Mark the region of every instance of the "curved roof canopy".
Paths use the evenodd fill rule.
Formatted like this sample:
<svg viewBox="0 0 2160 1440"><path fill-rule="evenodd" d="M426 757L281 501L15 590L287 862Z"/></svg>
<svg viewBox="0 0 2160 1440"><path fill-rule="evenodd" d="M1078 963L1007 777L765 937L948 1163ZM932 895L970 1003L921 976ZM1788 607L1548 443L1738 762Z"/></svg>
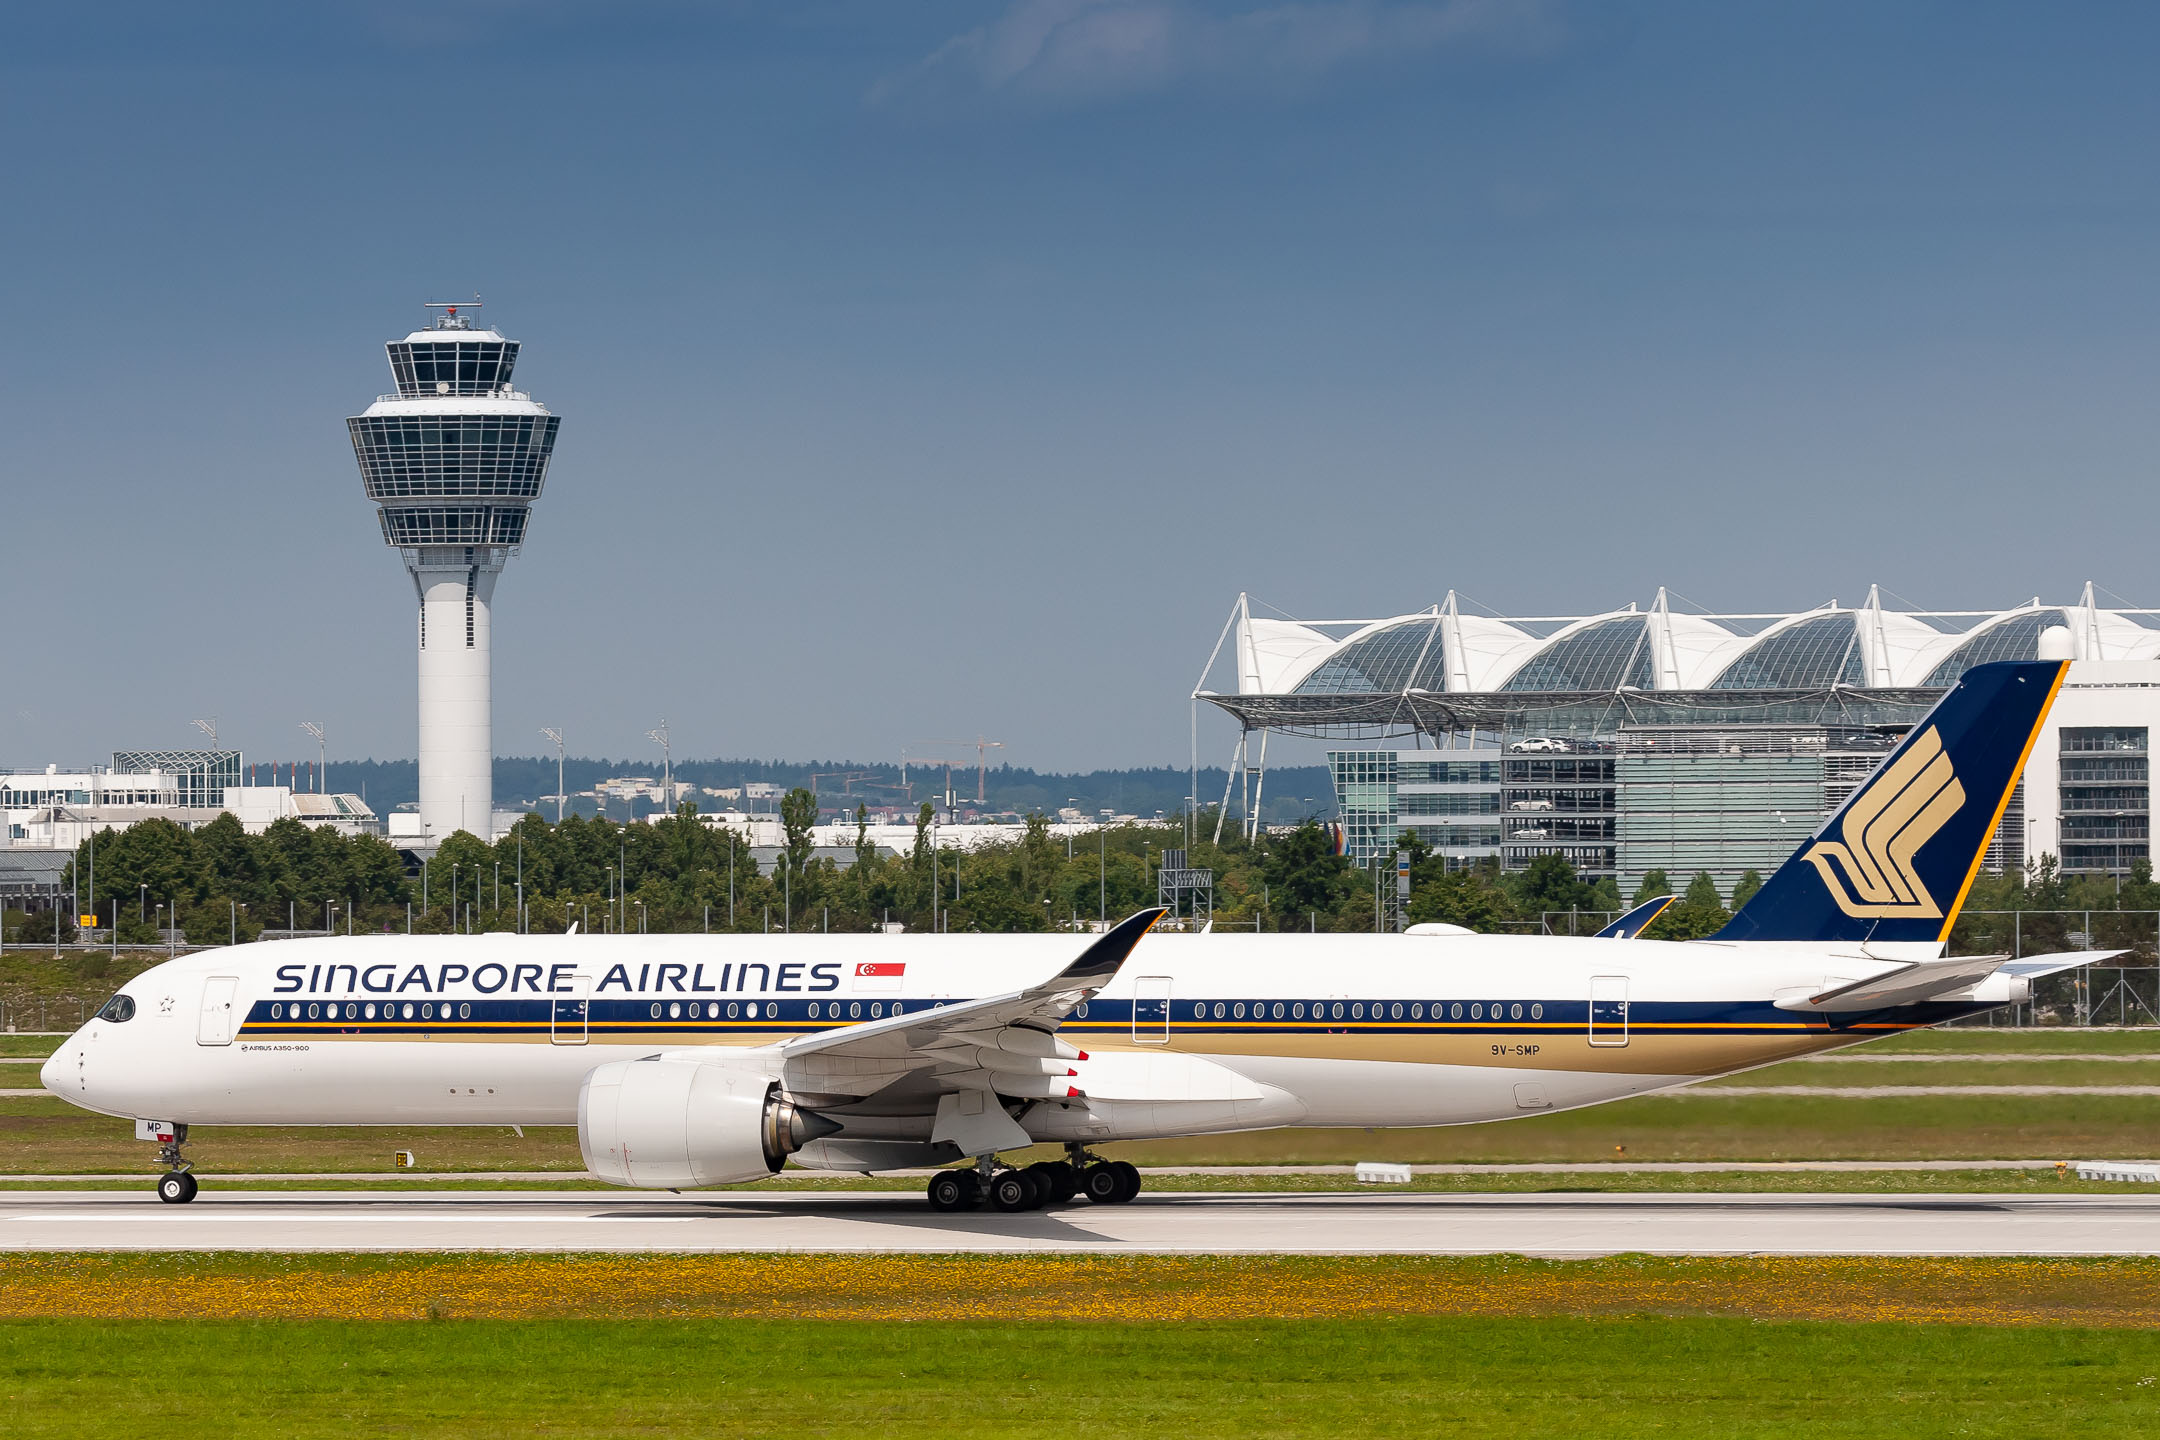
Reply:
<svg viewBox="0 0 2160 1440"><path fill-rule="evenodd" d="M1888 609L1872 591L1867 604L1782 614L1697 614L1673 610L1662 591L1653 605L1578 617L1502 617L1462 613L1454 595L1425 612L1367 621L1305 621L1256 615L1251 600L1241 596L1223 641L1235 636L1236 686L1230 693L1210 684L1215 661L1195 692L1221 703L1297 698L1291 709L1345 713L1353 701L1367 709L1390 696L1429 702L1479 696L1608 697L1636 692L1720 695L1719 705L1773 703L1778 698L1848 691L1908 694L1945 688L1973 664L2037 657L2042 631L2059 625L2070 632L2072 657L2085 660L2160 660L2160 610L2100 608L2089 585L2078 605L2029 603L1996 611L1931 612Z"/></svg>

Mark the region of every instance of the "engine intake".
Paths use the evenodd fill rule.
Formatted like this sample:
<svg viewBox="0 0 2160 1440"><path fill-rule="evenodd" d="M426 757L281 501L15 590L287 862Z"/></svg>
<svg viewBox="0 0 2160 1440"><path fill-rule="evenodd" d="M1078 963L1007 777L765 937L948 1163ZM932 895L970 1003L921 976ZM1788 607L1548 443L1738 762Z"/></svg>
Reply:
<svg viewBox="0 0 2160 1440"><path fill-rule="evenodd" d="M777 1080L769 1074L724 1064L650 1060L611 1062L587 1074L580 1091L578 1128L581 1151L587 1167L606 1183L637 1188L694 1188L767 1178L806 1143L840 1131L840 1123L801 1109L782 1096Z"/></svg>

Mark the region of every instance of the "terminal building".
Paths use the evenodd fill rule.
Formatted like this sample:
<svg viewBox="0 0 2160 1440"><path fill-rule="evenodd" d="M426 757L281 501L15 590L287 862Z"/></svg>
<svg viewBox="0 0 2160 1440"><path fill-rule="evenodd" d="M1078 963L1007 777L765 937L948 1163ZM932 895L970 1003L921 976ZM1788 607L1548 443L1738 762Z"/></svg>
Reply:
<svg viewBox="0 0 2160 1440"><path fill-rule="evenodd" d="M2160 611L2101 607L2090 584L2076 604L2029 603L1997 611L1923 612L1889 608L1874 589L1860 607L1831 603L1803 613L1708 615L1675 610L1664 590L1649 604L1590 616L1509 618L1464 613L1455 595L1420 613L1363 621L1308 621L1262 615L1241 595L1195 695L1240 722L1224 809L1256 824L1270 733L1369 743L1328 751L1346 853L1362 864L1389 853L1407 830L1462 866L1489 859L1518 870L1543 853L1560 853L1587 876L1614 876L1627 894L1654 868L1678 884L1707 871L1726 895L1749 869L1768 875L1832 812L1968 666L2003 659L2070 658L2074 663L1987 857L1991 868L2019 867L2048 853L2070 874L2123 874L2149 855L2149 736L2160 723Z"/></svg>

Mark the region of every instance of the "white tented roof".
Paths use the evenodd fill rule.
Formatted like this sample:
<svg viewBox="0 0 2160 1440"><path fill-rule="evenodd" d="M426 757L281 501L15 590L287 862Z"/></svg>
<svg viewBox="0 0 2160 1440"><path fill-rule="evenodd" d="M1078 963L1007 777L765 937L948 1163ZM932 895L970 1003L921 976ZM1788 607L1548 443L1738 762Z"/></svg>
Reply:
<svg viewBox="0 0 2160 1440"><path fill-rule="evenodd" d="M1699 614L1673 610L1664 590L1649 604L1584 616L1507 618L1463 613L1454 594L1425 611L1366 621L1306 621L1257 615L1243 595L1232 618L1238 696L1520 692L1584 694L1627 690L1713 692L1811 692L1835 689L1921 689L1946 687L1970 664L2037 657L2040 633L2055 626L2069 630L2072 657L2081 661L2160 659L2160 610L2102 608L2090 584L2076 603L2042 603L2038 598L2006 609L1945 612L1897 610L1882 605L1877 590L1858 608L1831 603L1809 611L1780 614Z"/></svg>

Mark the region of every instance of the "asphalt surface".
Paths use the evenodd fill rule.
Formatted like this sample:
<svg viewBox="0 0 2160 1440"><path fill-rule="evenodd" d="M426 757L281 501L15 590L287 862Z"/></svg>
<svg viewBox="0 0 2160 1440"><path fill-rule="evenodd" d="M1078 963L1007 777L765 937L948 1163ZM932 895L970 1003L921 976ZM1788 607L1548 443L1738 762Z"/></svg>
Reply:
<svg viewBox="0 0 2160 1440"><path fill-rule="evenodd" d="M189 1206L163 1206L149 1191L0 1193L0 1250L68 1250L882 1252L1300 1253L1597 1255L1630 1252L1678 1255L2160 1255L2160 1196L1603 1195L1527 1196L1145 1194L1131 1205L1099 1207L1083 1201L1033 1213L936 1215L916 1196L869 1195L315 1192L218 1192L213 1181Z"/></svg>

